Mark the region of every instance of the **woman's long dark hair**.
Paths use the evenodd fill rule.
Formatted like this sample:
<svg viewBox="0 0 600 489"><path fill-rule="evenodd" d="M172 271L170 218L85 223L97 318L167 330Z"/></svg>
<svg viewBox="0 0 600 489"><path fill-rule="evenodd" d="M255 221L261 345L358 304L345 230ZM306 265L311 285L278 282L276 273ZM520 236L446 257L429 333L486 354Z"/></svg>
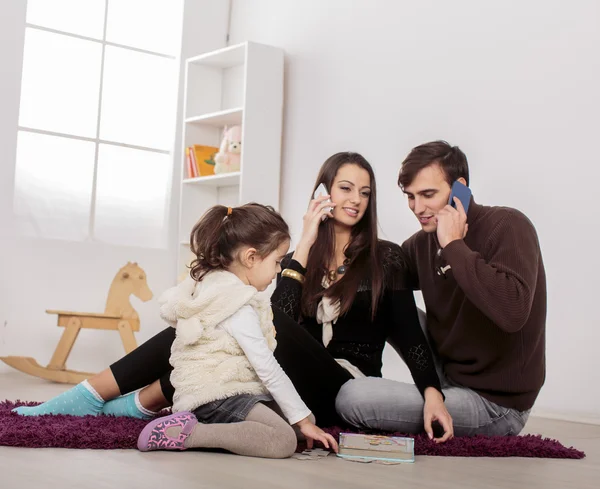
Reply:
<svg viewBox="0 0 600 489"><path fill-rule="evenodd" d="M350 152L340 152L327 159L320 169L313 191L323 182L330 192L335 178L342 165L353 164L367 171L369 175L371 191L368 206L362 219L352 228L350 241L344 253L348 262L347 270L341 279L325 290L321 287L323 278L328 271L330 262L335 253L335 241L334 220L330 219L320 225L317 238L310 251L308 258L306 277L302 297L302 312L305 316L314 317L319 303L323 296L340 300L340 315L347 313L352 305L361 282L367 279L371 288L371 315L374 320L383 289L383 277L382 262L378 245L376 197L376 183L372 167L361 154Z"/></svg>

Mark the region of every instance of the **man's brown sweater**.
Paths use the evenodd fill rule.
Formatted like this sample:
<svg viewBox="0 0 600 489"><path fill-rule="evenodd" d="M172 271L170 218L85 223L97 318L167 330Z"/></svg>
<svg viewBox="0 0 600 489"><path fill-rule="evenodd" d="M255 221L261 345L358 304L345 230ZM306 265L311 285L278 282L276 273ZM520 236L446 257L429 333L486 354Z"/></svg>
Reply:
<svg viewBox="0 0 600 489"><path fill-rule="evenodd" d="M452 382L472 389L498 405L523 411L532 407L545 378L545 349L546 285L545 272L536 231L525 215L514 209L502 207L489 207L477 205L472 199L467 218L468 232L465 239L452 242L440 251L436 233L418 232L406 241L402 247L408 258L412 287L422 290L427 312L427 326L431 339L441 358L446 375Z"/></svg>

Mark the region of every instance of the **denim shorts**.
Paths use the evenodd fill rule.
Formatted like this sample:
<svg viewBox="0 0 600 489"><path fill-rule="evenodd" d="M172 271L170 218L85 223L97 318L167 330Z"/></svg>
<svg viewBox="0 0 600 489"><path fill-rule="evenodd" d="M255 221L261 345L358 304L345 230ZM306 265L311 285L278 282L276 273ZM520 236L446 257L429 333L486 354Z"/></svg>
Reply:
<svg viewBox="0 0 600 489"><path fill-rule="evenodd" d="M257 403L261 402L266 403L274 400L270 395L241 394L224 399L213 401L196 408L193 412L199 422L208 424L221 423L232 423L244 421L252 409Z"/></svg>

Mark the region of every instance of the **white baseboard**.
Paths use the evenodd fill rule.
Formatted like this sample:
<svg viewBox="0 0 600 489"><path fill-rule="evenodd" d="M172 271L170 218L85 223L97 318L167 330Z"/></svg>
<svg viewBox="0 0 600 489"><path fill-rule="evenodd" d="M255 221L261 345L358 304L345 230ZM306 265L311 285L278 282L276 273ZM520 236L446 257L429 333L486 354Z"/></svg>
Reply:
<svg viewBox="0 0 600 489"><path fill-rule="evenodd" d="M557 420L595 425L600 425L600 413L581 413L565 412L541 409L537 409L533 408L531 415L533 417Z"/></svg>

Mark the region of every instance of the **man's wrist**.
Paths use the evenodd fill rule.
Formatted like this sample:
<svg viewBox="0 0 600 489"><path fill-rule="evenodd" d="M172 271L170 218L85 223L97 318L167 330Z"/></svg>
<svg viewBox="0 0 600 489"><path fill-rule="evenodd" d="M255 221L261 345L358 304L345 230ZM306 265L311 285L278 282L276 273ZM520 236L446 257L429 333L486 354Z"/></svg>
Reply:
<svg viewBox="0 0 600 489"><path fill-rule="evenodd" d="M440 244L443 249L445 248L452 243L459 240L462 240L462 238L458 236L454 236L456 237L452 237L447 240L444 241L446 241L445 244Z"/></svg>

